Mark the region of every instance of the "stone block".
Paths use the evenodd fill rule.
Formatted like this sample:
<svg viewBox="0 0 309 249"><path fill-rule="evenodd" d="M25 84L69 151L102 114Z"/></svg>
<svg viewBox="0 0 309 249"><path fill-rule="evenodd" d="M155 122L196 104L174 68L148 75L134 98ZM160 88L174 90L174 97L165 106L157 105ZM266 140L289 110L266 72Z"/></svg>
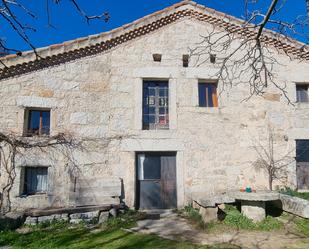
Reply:
<svg viewBox="0 0 309 249"><path fill-rule="evenodd" d="M38 223L38 218L36 217L32 217L28 216L26 219L24 224L27 225L37 225Z"/></svg>
<svg viewBox="0 0 309 249"><path fill-rule="evenodd" d="M199 211L199 212L202 217L203 222L205 223L209 223L209 222L217 220L218 216L218 208L216 207L206 207L208 208L201 207Z"/></svg>
<svg viewBox="0 0 309 249"><path fill-rule="evenodd" d="M280 194L280 198L282 205L282 207L281 207L284 211L289 212L302 217L305 218L309 218L309 201L307 200L296 197L288 196L290 195Z"/></svg>
<svg viewBox="0 0 309 249"><path fill-rule="evenodd" d="M109 217L109 212L101 212L99 216L99 218L98 223L101 224L107 221Z"/></svg>
<svg viewBox="0 0 309 249"><path fill-rule="evenodd" d="M116 208L112 208L109 212L109 214L113 217L117 217L118 213L118 210Z"/></svg>
<svg viewBox="0 0 309 249"><path fill-rule="evenodd" d="M84 219L70 219L70 221L69 222L73 224L78 224L84 221L82 220Z"/></svg>
<svg viewBox="0 0 309 249"><path fill-rule="evenodd" d="M280 94L270 93L264 93L263 96L264 99L270 101L276 101L276 102L280 101L280 96L281 98Z"/></svg>
<svg viewBox="0 0 309 249"><path fill-rule="evenodd" d="M49 215L51 216L42 216L38 217L38 223L47 222L51 222L55 220L55 216L53 215Z"/></svg>
<svg viewBox="0 0 309 249"><path fill-rule="evenodd" d="M255 222L259 222L266 218L265 206L265 202L263 201L250 201L242 200L241 203L241 213L250 219L251 219Z"/></svg>
<svg viewBox="0 0 309 249"><path fill-rule="evenodd" d="M89 219L98 218L99 216L99 211L95 211L91 212L81 213L70 214L70 218L71 220L74 219L80 219L84 220Z"/></svg>
<svg viewBox="0 0 309 249"><path fill-rule="evenodd" d="M76 113L72 113L70 117L70 123L73 124L87 124L88 122L88 115L90 114L83 112L74 112Z"/></svg>

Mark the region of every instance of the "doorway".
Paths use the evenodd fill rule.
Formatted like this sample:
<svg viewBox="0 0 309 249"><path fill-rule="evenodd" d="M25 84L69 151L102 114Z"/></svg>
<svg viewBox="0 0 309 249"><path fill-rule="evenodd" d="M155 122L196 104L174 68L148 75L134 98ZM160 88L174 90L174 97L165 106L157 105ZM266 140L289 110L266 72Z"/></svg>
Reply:
<svg viewBox="0 0 309 249"><path fill-rule="evenodd" d="M137 190L136 207L138 209L146 210L157 209L168 209L177 208L177 201L176 178L176 152L143 152L136 154L137 183L136 190Z"/></svg>

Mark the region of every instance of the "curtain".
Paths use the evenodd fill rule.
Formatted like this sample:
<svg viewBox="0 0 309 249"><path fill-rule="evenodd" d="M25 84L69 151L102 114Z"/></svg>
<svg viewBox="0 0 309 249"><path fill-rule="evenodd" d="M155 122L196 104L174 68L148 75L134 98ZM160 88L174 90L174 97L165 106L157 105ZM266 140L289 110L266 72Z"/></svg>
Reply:
<svg viewBox="0 0 309 249"><path fill-rule="evenodd" d="M29 194L34 194L40 192L46 192L47 190L47 171L48 171L47 167L27 167L26 170L26 193Z"/></svg>

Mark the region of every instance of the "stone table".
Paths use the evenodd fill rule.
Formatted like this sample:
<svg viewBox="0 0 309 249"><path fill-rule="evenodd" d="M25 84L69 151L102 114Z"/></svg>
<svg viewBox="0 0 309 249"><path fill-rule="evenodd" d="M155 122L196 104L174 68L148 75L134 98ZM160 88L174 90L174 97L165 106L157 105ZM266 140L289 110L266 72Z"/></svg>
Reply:
<svg viewBox="0 0 309 249"><path fill-rule="evenodd" d="M262 191L252 192L250 193L237 191L235 192L230 193L230 196L241 202L241 210L242 214L256 222L262 221L266 217L265 204L266 201L273 201L281 199L279 193L268 191Z"/></svg>

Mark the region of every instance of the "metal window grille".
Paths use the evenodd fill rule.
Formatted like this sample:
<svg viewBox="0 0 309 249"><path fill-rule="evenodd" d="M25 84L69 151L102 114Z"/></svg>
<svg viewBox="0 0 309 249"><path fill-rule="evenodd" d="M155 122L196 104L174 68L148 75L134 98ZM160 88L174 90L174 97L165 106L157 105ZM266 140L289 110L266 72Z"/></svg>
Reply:
<svg viewBox="0 0 309 249"><path fill-rule="evenodd" d="M143 89L143 129L147 130L154 129L169 129L169 99L168 82L158 82L150 81L144 82Z"/></svg>

